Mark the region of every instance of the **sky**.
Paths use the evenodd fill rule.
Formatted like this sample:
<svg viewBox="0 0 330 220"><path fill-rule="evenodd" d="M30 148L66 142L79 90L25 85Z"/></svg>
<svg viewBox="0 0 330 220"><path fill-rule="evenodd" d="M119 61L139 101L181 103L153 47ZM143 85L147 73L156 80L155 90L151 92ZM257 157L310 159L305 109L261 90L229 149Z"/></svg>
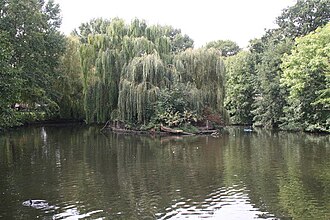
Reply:
<svg viewBox="0 0 330 220"><path fill-rule="evenodd" d="M68 35L74 28L79 27L81 23L90 21L93 18L97 18L101 17L109 19L116 17L122 18L129 23L135 18L144 19L149 24L171 25L175 28L181 29L182 33L187 35L194 40L196 48L204 45L208 42L216 40L231 40L237 43L240 47L245 48L248 44L249 40L260 37L265 33L265 29L275 28L275 18L281 14L282 10L295 4L296 0L54 0L60 5L62 17L62 22L61 31Z"/></svg>

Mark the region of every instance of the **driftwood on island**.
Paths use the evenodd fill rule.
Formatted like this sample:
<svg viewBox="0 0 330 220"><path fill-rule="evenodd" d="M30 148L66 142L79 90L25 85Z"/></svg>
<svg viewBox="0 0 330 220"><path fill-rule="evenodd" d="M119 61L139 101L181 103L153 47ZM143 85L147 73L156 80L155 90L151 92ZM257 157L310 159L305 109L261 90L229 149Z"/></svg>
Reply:
<svg viewBox="0 0 330 220"><path fill-rule="evenodd" d="M211 130L200 130L199 129L198 134L202 134L206 135L211 134L218 132L218 131L213 129Z"/></svg>
<svg viewBox="0 0 330 220"><path fill-rule="evenodd" d="M166 132L171 134L182 135L194 135L193 133L185 132L182 130L173 129L166 127L162 125L161 124L160 129L161 131Z"/></svg>
<svg viewBox="0 0 330 220"><path fill-rule="evenodd" d="M150 130L138 130L130 129L126 127L125 123L119 121L115 121L111 123L112 122L108 121L107 122L101 130L101 132L105 129L110 129L110 130L118 133L133 134L150 134L154 135L155 134L163 136L172 135L178 136L183 135L197 135L195 134L204 135L211 135L216 133L219 131L210 128L209 126L204 127L200 127L198 131L193 133L183 131L183 130L179 129L175 129L171 128L161 125L160 126L158 131L154 128Z"/></svg>

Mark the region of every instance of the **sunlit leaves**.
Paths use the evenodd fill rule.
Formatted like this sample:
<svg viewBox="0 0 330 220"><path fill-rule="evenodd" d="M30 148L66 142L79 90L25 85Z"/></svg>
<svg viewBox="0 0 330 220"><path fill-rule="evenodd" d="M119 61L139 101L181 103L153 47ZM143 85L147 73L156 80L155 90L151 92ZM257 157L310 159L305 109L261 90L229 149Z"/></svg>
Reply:
<svg viewBox="0 0 330 220"><path fill-rule="evenodd" d="M329 112L330 102L329 103L330 97L329 91L330 85L330 66L329 62L330 58L330 23L328 25L315 31L303 37L296 39L296 45L292 51L292 54L284 56L282 67L284 73L281 79L282 85L288 87L290 93L288 97L289 103L291 104L287 109L287 117L292 117L292 112L298 110L300 117L294 117L296 123L300 123L302 129L311 129L316 126L320 130L329 130L330 122Z"/></svg>

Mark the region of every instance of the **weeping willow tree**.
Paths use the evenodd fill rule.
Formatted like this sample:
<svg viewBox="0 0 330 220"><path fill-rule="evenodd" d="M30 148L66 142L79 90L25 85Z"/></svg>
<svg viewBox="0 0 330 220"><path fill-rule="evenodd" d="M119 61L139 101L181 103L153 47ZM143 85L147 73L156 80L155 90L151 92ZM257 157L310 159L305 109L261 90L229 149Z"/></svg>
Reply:
<svg viewBox="0 0 330 220"><path fill-rule="evenodd" d="M174 60L174 64L176 72L176 80L181 83L190 84L189 101L191 108L196 110L200 115L205 108L209 108L214 111L219 113L223 117L223 121L227 121L226 114L224 107L225 87L225 68L224 63L218 51L213 48L209 49L202 48L193 50L189 49L175 56Z"/></svg>
<svg viewBox="0 0 330 220"><path fill-rule="evenodd" d="M86 113L86 119L87 123L94 122L104 122L108 120L111 113L114 109L116 109L118 97L118 87L121 70L123 65L122 61L122 52L105 46L107 43L104 36L98 35L90 37L91 45L85 45L81 47L81 60L83 68L84 78L84 105ZM95 45L99 46L99 50L95 50Z"/></svg>
<svg viewBox="0 0 330 220"><path fill-rule="evenodd" d="M125 121L137 123L142 124L140 123L146 124L150 119L152 115L152 108L151 104L156 102L160 90L168 87L171 83L171 73L167 71L167 69L156 50L151 54L147 54L140 57L136 57L124 68L122 78L120 84L120 88L118 104L118 109L120 113L120 118Z"/></svg>
<svg viewBox="0 0 330 220"><path fill-rule="evenodd" d="M157 75L159 81L164 68L171 60L171 38L165 34L169 32L168 28L162 28L159 26L152 26L148 27L145 22L137 19L133 20L131 25L126 25L122 19L117 18L110 21L106 20L104 24L97 22L97 28L88 28L88 25L84 25L83 30L92 30L95 32L87 31L82 33L89 33L88 36L81 36L82 40L80 51L82 70L84 77L84 106L86 114L86 122L91 123L95 122L100 123L104 122L110 119L115 112L120 112L120 117L131 122L132 121L143 122L148 118L142 108L144 108L144 92L149 91L147 97L153 100L157 91L158 83L154 82L152 74ZM126 96L128 90L142 93L136 96L136 100L140 101L139 107L126 106L124 109L121 98ZM148 80L143 84L131 75L148 75L149 71L151 75L144 80ZM133 88L128 89L129 85ZM133 98L128 100L134 101Z"/></svg>
<svg viewBox="0 0 330 220"><path fill-rule="evenodd" d="M70 36L66 38L66 50L64 54L60 59L59 72L63 73L59 77L55 82L54 87L58 93L56 102L57 102L60 108L60 117L66 119L76 119L80 120L84 118L83 100L83 96L82 92L83 88L82 77L83 79L80 61L79 50L80 45L79 41L76 37Z"/></svg>
<svg viewBox="0 0 330 220"><path fill-rule="evenodd" d="M162 26L156 25L148 26L145 21L136 19L128 26L123 20L117 18L110 21L105 19L104 23L99 20L83 25L80 35L81 39L80 55L84 82L84 105L87 123L101 123L111 119L120 119L130 123L145 124L149 122L155 112L154 107L161 91L167 91L185 86L184 101L188 100L189 110L201 114L206 107L224 116L226 115L223 105L224 95L224 65L218 51L214 49L200 49L196 50L190 49L193 45L193 41L187 36L182 36L180 29L175 29L170 26Z"/></svg>

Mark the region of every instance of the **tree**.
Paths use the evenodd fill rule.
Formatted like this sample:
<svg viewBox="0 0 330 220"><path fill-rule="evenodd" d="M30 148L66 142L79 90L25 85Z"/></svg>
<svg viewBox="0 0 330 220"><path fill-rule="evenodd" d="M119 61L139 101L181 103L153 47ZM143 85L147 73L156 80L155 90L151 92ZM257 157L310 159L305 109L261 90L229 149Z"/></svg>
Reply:
<svg viewBox="0 0 330 220"><path fill-rule="evenodd" d="M1 30L0 35L0 129L3 127L8 127L13 126L17 124L13 110L10 106L18 100L18 94L21 83L21 80L17 76L17 70L10 64L10 60L12 55L12 46L9 41L9 34Z"/></svg>
<svg viewBox="0 0 330 220"><path fill-rule="evenodd" d="M83 107L83 76L81 67L79 51L80 45L79 39L71 35L66 38L66 50L61 58L60 63L58 70L60 74L55 83L55 87L58 94L55 99L58 104L60 108L59 117L66 119L84 119L85 115Z"/></svg>
<svg viewBox="0 0 330 220"><path fill-rule="evenodd" d="M180 29L173 28L172 26L150 25L152 26L148 26L145 30L145 34L144 36L149 40L153 42L162 34L165 37L169 38L171 51L174 54L185 51L185 50L189 48L193 48L194 41L187 35L182 34Z"/></svg>
<svg viewBox="0 0 330 220"><path fill-rule="evenodd" d="M103 34L105 34L110 23L110 20L106 19L98 18L97 19L93 19L88 22L84 23L81 24L78 28L73 30L72 35L78 37L81 42L83 43L87 43L89 34L90 35Z"/></svg>
<svg viewBox="0 0 330 220"><path fill-rule="evenodd" d="M319 26L326 24L329 20L329 1L315 0L299 0L295 5L284 10L282 14L276 20L279 28L266 31L265 35L261 38L259 42L254 41L254 46L250 49L254 50L253 54L258 61L257 68L258 77L257 88L257 95L255 103L254 118L256 124L274 128L279 126L282 122L282 118L284 114L283 109L287 101L286 96L288 95L285 87L280 87L280 79L282 74L282 70L280 66L282 62L282 56L285 54L289 54L295 37L304 35L314 30Z"/></svg>
<svg viewBox="0 0 330 220"><path fill-rule="evenodd" d="M169 36L171 40L172 47L173 49L171 50L175 53L177 53L185 51L186 49L193 48L194 44L194 41L187 35L186 34L184 35L181 34L181 30L175 29L170 32Z"/></svg>
<svg viewBox="0 0 330 220"><path fill-rule="evenodd" d="M152 104L157 101L158 94L161 89L165 88L170 81L171 74L166 72L166 67L157 52L152 53L154 54L147 54L143 56L134 58L124 69L120 84L118 103L118 110L119 110L121 119L131 123L146 124L149 122L152 116L150 111L152 111Z"/></svg>
<svg viewBox="0 0 330 220"><path fill-rule="evenodd" d="M296 37L303 36L309 33L326 24L330 21L330 0L298 0L296 4L293 6L286 8L278 18L277 16L276 22L279 26L285 36L289 37L294 39Z"/></svg>
<svg viewBox="0 0 330 220"><path fill-rule="evenodd" d="M89 23L85 24L80 28L80 32L76 31L75 35L79 37L82 43L80 47L80 53L84 83L84 107L86 114L86 119L87 123L97 122L101 123L113 118L115 116L130 123L145 123L149 121L151 117L147 104L151 102L155 102L159 89L166 88L173 78L171 68L173 56L181 51L185 50L193 45L193 41L187 36L182 36L181 31L170 26L164 26L156 25L148 26L144 20L134 19L131 24L127 24L121 19L116 18L111 20L94 20Z"/></svg>
<svg viewBox="0 0 330 220"><path fill-rule="evenodd" d="M207 43L205 47L208 49L210 48L214 48L220 51L221 55L225 57L232 56L236 54L241 50L238 45L234 42L230 40L219 40L217 41L212 41L208 43Z"/></svg>
<svg viewBox="0 0 330 220"><path fill-rule="evenodd" d="M286 103L285 98L287 94L286 90L280 87L280 79L282 72L280 66L282 61L280 60L285 53L289 53L292 46L292 41L289 39L279 40L277 35L275 34L271 37L264 39L264 46L263 50L261 54L261 61L256 67L258 81L255 85L257 86L256 90L256 94L253 113L255 115L254 120L255 124L264 126L270 128L277 128L281 122L281 118L283 115L283 108Z"/></svg>
<svg viewBox="0 0 330 220"><path fill-rule="evenodd" d="M283 75L281 79L282 85L287 87L289 91L288 102L289 105L286 108L286 115L283 127L288 128L297 128L301 130L315 131L325 131L330 132L330 116L329 112L330 106L330 49L330 22L329 24L303 37L296 39L296 45L293 49L291 55L284 56L282 65Z"/></svg>
<svg viewBox="0 0 330 220"><path fill-rule="evenodd" d="M193 122L197 122L198 118L196 111L191 104L192 99L191 97L192 85L176 82L171 85L171 89L167 88L160 89L157 99L157 101L153 103L153 113L152 122L156 124L160 123L166 126L183 126L187 128Z"/></svg>
<svg viewBox="0 0 330 220"><path fill-rule="evenodd" d="M222 114L226 112L223 106L224 96L224 65L219 53L216 49L206 49L192 50L193 42L187 35L182 35L180 30L169 26L147 25L145 21L136 19L127 25L122 19L114 18L109 23L100 21L90 24L98 27L88 27L87 30L99 30L95 33L88 31L88 36L84 35L80 49L84 86L84 105L87 123L103 123L110 119L119 119L131 124L147 125L156 113L155 106L160 96L175 87L187 84L187 108L174 109L173 114L183 114L186 110L197 111L200 115L206 105L216 112ZM77 32L75 36L81 36Z"/></svg>
<svg viewBox="0 0 330 220"><path fill-rule="evenodd" d="M225 65L221 56L217 50L213 48L209 49L203 48L198 49L190 49L178 54L174 58L175 76L178 82L185 84L189 84L191 87L189 90L189 103L191 107L190 109L195 110L200 116L207 107L222 117L222 122L227 123L227 113L224 107L225 91Z"/></svg>
<svg viewBox="0 0 330 220"><path fill-rule="evenodd" d="M86 114L86 119L87 123L91 123L95 122L102 123L110 119L112 115L117 115L118 101L120 90L125 87L120 87L122 75L128 75L124 72L132 61L136 63L137 59L153 53L156 51L163 51L158 55L161 56L170 52L168 39L156 29L153 32L143 25L140 21L134 20L131 26L125 24L124 20L116 18L109 23L106 20L104 24L107 25L105 33L93 34L88 35L88 41L80 46L80 54L82 65L82 70L84 78L84 107ZM149 36L155 36L152 41L144 36L140 36L142 32L144 34L149 33ZM143 30L139 30L140 26ZM126 114L124 111L120 113Z"/></svg>
<svg viewBox="0 0 330 220"><path fill-rule="evenodd" d="M254 115L252 114L253 108L254 99L256 94L255 89L255 81L256 81L254 60L251 52L242 51L237 54L227 58L225 61L226 69L226 94L225 105L231 119L231 123L236 124L252 124L253 119Z"/></svg>
<svg viewBox="0 0 330 220"><path fill-rule="evenodd" d="M19 101L33 105L37 103L47 107L48 109L57 105L52 101L55 95L52 85L57 76L56 69L59 63L59 59L64 50L64 39L58 30L61 23L59 12L59 6L52 1L47 2L34 0L10 0L2 2L0 22L0 32L6 34L12 53L8 62L9 66L16 70L16 77L21 83L21 89L17 91L17 99L11 102Z"/></svg>

